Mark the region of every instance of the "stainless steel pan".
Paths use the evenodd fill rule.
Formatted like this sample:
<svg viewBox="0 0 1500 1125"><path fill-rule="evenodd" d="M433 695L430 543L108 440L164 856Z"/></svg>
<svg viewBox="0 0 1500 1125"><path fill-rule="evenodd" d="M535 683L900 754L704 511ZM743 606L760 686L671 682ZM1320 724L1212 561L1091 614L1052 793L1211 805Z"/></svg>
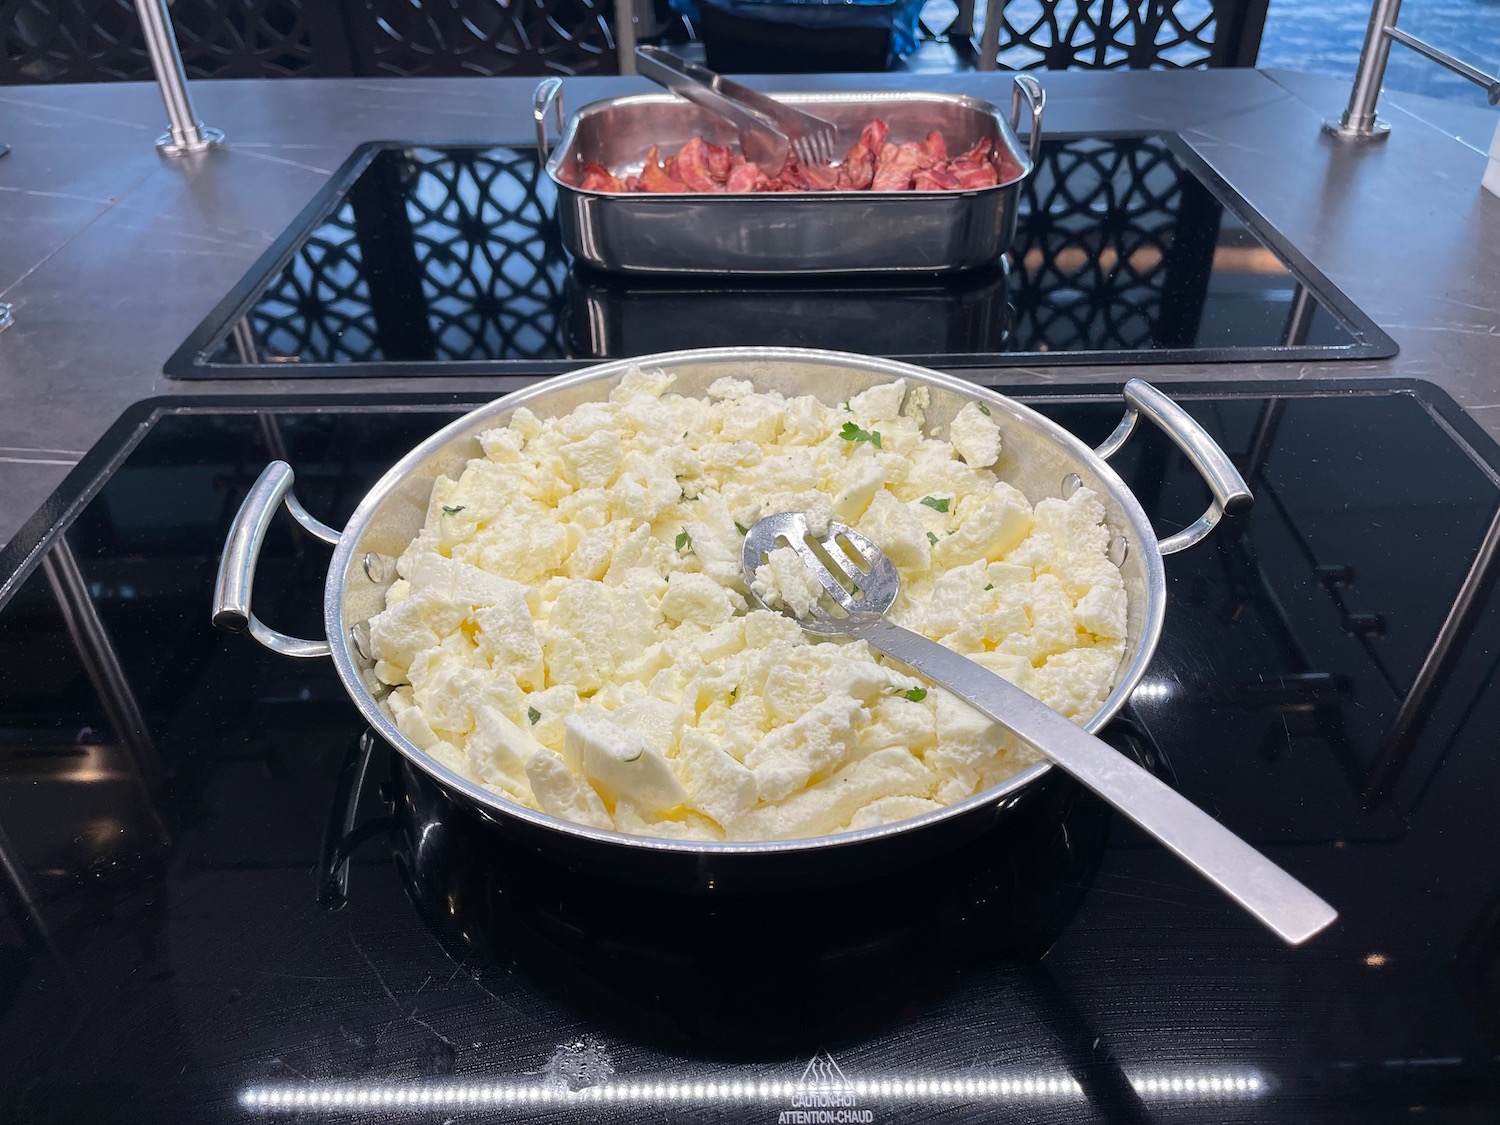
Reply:
<svg viewBox="0 0 1500 1125"><path fill-rule="evenodd" d="M651 144L669 153L699 134L715 145L736 143L735 127L710 112L668 94L631 95L591 103L563 124L560 79L546 79L537 89L534 108L539 151L558 194L557 212L565 246L577 260L611 272L689 274L826 274L877 271L946 272L994 264L1014 240L1019 184L1033 172L1040 144L1044 94L1034 77L1017 75L1010 119L993 104L967 95L919 92L777 94L777 100L833 122L849 144L872 117L885 118L895 138L919 140L934 128L942 132L952 153L991 137L1018 173L999 185L966 191L932 192L683 193L667 194L604 192L582 189L583 164L597 163L619 174L638 171ZM1026 147L1016 137L1023 101L1029 106L1030 133ZM563 136L554 150L548 140L547 119L554 112Z"/></svg>
<svg viewBox="0 0 1500 1125"><path fill-rule="evenodd" d="M421 528L435 479L458 474L480 451L478 434L505 423L522 404L541 416L565 414L585 402L603 400L629 368L646 365L677 373L676 392L701 395L715 379L731 374L788 395L813 394L833 405L873 385L901 378L931 392L928 422L941 434L963 403L981 401L1001 426L1005 451L995 470L1036 502L1085 484L1102 496L1129 603L1127 643L1113 691L1085 726L1097 732L1119 711L1143 676L1160 636L1165 608L1164 556L1191 546L1209 533L1225 512L1249 506L1250 493L1224 453L1183 409L1141 379L1124 386L1125 416L1113 435L1095 450L1024 405L956 378L899 362L836 352L774 348L727 348L686 351L610 362L543 382L474 411L445 427L400 459L367 494L341 532L309 516L292 494L293 468L272 462L247 495L226 542L215 592L214 623L231 631L247 631L265 646L290 657L331 657L345 688L371 726L397 750L496 828L572 863L640 882L686 890L751 890L855 880L922 857L982 832L1037 790L1053 771L1044 761L963 802L906 822L823 837L767 842L698 842L655 839L595 829L514 804L449 771L409 742L381 706L368 649L367 621L385 607L385 589L396 576L393 563ZM335 547L324 590L325 641L290 638L262 622L250 610L257 555L277 508L283 504L302 526ZM1159 541L1135 497L1107 464L1143 414L1165 431L1204 475L1214 499L1198 522Z"/></svg>

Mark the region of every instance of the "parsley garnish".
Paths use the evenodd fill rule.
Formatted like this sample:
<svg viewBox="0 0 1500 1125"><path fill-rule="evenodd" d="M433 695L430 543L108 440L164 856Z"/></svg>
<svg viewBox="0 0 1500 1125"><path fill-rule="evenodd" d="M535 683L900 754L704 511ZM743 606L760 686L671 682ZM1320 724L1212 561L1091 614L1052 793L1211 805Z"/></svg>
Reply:
<svg viewBox="0 0 1500 1125"><path fill-rule="evenodd" d="M443 506L443 512L447 515L453 515L465 510L465 506L460 505L458 506Z"/></svg>
<svg viewBox="0 0 1500 1125"><path fill-rule="evenodd" d="M925 699L928 693L926 689L918 687L901 693L907 700L913 702L920 702Z"/></svg>
<svg viewBox="0 0 1500 1125"><path fill-rule="evenodd" d="M738 688L737 686L733 688L729 694L729 698L733 700L737 698Z"/></svg>
<svg viewBox="0 0 1500 1125"><path fill-rule="evenodd" d="M684 530L675 538L675 548L680 553L686 550L692 550L692 542L690 534Z"/></svg>
<svg viewBox="0 0 1500 1125"><path fill-rule="evenodd" d="M977 406L981 413L986 416L990 416L991 412L989 408L982 403L976 403Z"/></svg>
<svg viewBox="0 0 1500 1125"><path fill-rule="evenodd" d="M989 591L994 589L993 583L987 584L984 588L985 591Z"/></svg>
<svg viewBox="0 0 1500 1125"><path fill-rule="evenodd" d="M950 498L937 498L929 495L923 498L920 503L942 513L948 513L950 505Z"/></svg>
<svg viewBox="0 0 1500 1125"><path fill-rule="evenodd" d="M854 442L868 442L874 445L877 449L882 448L880 432L876 431L867 431L859 427L853 422L845 422L841 429L839 436L844 440Z"/></svg>
<svg viewBox="0 0 1500 1125"><path fill-rule="evenodd" d="M748 533L748 528L736 521L735 520L734 525L738 531L742 536L746 536Z"/></svg>
<svg viewBox="0 0 1500 1125"><path fill-rule="evenodd" d="M933 533L929 531L927 535L929 542L932 546L936 546L938 542L937 536Z"/></svg>
<svg viewBox="0 0 1500 1125"><path fill-rule="evenodd" d="M540 712L535 707L528 707L527 712L527 716L531 725L536 725L542 717Z"/></svg>

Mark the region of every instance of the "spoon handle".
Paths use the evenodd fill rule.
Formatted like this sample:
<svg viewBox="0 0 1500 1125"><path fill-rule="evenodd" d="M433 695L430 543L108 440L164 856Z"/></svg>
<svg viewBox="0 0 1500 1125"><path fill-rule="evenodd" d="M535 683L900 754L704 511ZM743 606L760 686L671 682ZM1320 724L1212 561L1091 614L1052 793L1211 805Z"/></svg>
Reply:
<svg viewBox="0 0 1500 1125"><path fill-rule="evenodd" d="M1330 925L1338 917L1332 907L1189 800L1092 734L989 670L933 641L879 618L857 624L852 633L973 705L1051 760L1164 844L1290 945L1299 945Z"/></svg>

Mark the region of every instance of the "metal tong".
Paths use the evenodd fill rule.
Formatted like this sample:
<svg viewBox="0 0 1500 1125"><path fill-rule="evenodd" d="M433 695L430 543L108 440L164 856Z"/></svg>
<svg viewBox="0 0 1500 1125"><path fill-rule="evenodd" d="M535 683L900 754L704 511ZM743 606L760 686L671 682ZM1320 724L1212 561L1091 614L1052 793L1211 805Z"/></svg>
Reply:
<svg viewBox="0 0 1500 1125"><path fill-rule="evenodd" d="M838 130L834 124L816 116L795 109L725 77L701 65L692 63L654 46L638 46L635 53L638 73L686 100L724 118L739 130L740 146L746 159L773 173L785 165L789 148L803 165L830 165L836 158Z"/></svg>

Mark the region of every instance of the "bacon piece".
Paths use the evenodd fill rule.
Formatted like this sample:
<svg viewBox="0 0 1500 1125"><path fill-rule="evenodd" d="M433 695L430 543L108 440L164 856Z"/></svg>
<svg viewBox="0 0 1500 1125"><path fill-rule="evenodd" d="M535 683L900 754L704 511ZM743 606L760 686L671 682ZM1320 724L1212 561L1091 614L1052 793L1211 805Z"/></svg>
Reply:
<svg viewBox="0 0 1500 1125"><path fill-rule="evenodd" d="M590 162L584 165L584 174L580 187L585 190L612 192L620 192L628 190L626 184L622 182L605 168L598 164Z"/></svg>
<svg viewBox="0 0 1500 1125"><path fill-rule="evenodd" d="M682 193L688 190L682 182L672 177L667 169L663 168L659 162L659 149L654 144L649 150L640 179L640 189L647 192L668 193Z"/></svg>
<svg viewBox="0 0 1500 1125"><path fill-rule="evenodd" d="M632 192L642 190L640 178L638 175L632 174L627 176L624 182L625 190Z"/></svg>
<svg viewBox="0 0 1500 1125"><path fill-rule="evenodd" d="M960 190L963 186L960 180L948 170L945 165L940 164L928 169L919 170L913 177L912 189L920 191L941 191Z"/></svg>
<svg viewBox="0 0 1500 1125"><path fill-rule="evenodd" d="M770 190L771 180L767 177L759 166L751 162L746 161L733 168L727 180L724 191L732 193Z"/></svg>
<svg viewBox="0 0 1500 1125"><path fill-rule="evenodd" d="M994 143L992 138L982 138L968 151L960 156L958 160L965 160L975 163L989 163Z"/></svg>
<svg viewBox="0 0 1500 1125"><path fill-rule="evenodd" d="M825 191L834 189L837 178L837 170L829 166L802 166L794 153L789 153L786 163L781 172L774 180L780 185L780 190L797 191Z"/></svg>
<svg viewBox="0 0 1500 1125"><path fill-rule="evenodd" d="M708 147L701 136L695 136L683 146L676 156L674 166L674 178L679 179L689 191L702 192L714 192L723 190L721 184L714 179L710 170Z"/></svg>
<svg viewBox="0 0 1500 1125"><path fill-rule="evenodd" d="M732 169L734 154L729 146L718 146L706 144L708 170L711 177L720 183L727 181Z"/></svg>
<svg viewBox="0 0 1500 1125"><path fill-rule="evenodd" d="M789 188L802 188L804 184L803 172L794 151L788 150L785 161L779 173L771 179L778 185Z"/></svg>
<svg viewBox="0 0 1500 1125"><path fill-rule="evenodd" d="M920 168L919 146L912 144L898 146L887 142L882 148L876 165L870 190L880 192L907 190L911 188L914 175Z"/></svg>
<svg viewBox="0 0 1500 1125"><path fill-rule="evenodd" d="M934 164L946 161L948 157L946 142L941 133L936 131L930 131L922 145L924 151Z"/></svg>
<svg viewBox="0 0 1500 1125"><path fill-rule="evenodd" d="M831 167L814 166L802 169L802 173L807 183L808 190L817 191L826 191L835 190L838 174L837 170Z"/></svg>
<svg viewBox="0 0 1500 1125"><path fill-rule="evenodd" d="M957 178L962 189L966 190L998 185L998 178L995 168L987 161L978 164L966 158L951 162L947 170Z"/></svg>
<svg viewBox="0 0 1500 1125"><path fill-rule="evenodd" d="M873 180L877 159L889 133L888 125L881 119L877 118L868 123L862 130L855 144L849 151L837 176L837 189L842 190L862 190L870 187Z"/></svg>

